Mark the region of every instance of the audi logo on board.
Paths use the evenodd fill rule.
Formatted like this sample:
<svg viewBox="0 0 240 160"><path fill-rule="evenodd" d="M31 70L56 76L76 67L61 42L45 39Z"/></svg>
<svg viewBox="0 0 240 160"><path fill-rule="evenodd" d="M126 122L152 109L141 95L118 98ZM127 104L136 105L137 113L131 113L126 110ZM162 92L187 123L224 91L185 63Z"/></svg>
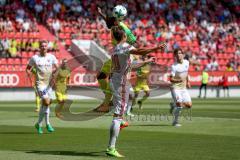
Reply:
<svg viewBox="0 0 240 160"><path fill-rule="evenodd" d="M0 86L17 86L19 83L19 76L16 74L0 74Z"/></svg>

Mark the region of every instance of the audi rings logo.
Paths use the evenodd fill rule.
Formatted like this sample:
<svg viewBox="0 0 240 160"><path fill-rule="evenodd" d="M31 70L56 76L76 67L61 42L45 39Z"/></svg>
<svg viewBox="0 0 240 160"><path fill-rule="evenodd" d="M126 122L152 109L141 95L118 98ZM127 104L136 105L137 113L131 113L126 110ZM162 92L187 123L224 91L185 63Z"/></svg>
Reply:
<svg viewBox="0 0 240 160"><path fill-rule="evenodd" d="M16 74L0 74L0 86L17 86L19 83L19 76Z"/></svg>
<svg viewBox="0 0 240 160"><path fill-rule="evenodd" d="M95 73L82 74L78 73L74 75L73 82L75 85L97 85L98 83L96 80L96 73L94 74Z"/></svg>

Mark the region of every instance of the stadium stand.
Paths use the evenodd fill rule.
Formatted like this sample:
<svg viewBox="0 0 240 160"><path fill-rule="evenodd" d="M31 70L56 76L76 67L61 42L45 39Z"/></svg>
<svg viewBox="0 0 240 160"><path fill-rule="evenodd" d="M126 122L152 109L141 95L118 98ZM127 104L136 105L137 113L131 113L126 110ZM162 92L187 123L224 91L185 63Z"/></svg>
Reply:
<svg viewBox="0 0 240 160"><path fill-rule="evenodd" d="M13 56L22 59L16 62L24 66L25 59L29 58L31 54L34 54L32 47L24 49L17 47L17 52L13 45L15 40L24 46L25 42L33 43L33 41L48 37L53 37L49 40L54 44L57 44L59 48L54 50L57 55L72 57L70 53L67 53L65 49L69 49L72 39L90 39L95 41L107 51L112 47L110 33L106 28L103 20L97 15L97 6L101 7L103 11L109 14L114 5L120 3L126 5L128 9L128 16L125 22L127 23L137 36L138 40L142 46L149 45L153 45L161 41L165 41L169 44L167 50L163 53L154 53L157 63L170 66L172 62L172 52L174 48L181 47L189 57L201 62L201 66L190 67L190 71L199 71L206 67L210 70L217 70L221 71L230 70L234 70L239 71L240 57L240 32L239 28L240 18L240 9L238 1L230 0L216 1L218 0L206 0L198 1L194 0L174 1L169 1L161 0L157 1L147 0L139 0L135 1L131 0L126 3L114 0L107 2L99 0L92 1L92 0L77 1L67 0L58 1L28 0L21 2L15 1L1 5L0 17L0 34L1 40L0 47L5 50L1 55L2 56L0 69L11 69L11 67L3 66L6 61ZM47 28L53 34L50 36L44 33L48 31L42 31ZM13 46L12 50L6 52L6 47ZM62 42L66 48L62 48ZM16 67L17 70L22 67ZM12 63L15 64L15 59Z"/></svg>

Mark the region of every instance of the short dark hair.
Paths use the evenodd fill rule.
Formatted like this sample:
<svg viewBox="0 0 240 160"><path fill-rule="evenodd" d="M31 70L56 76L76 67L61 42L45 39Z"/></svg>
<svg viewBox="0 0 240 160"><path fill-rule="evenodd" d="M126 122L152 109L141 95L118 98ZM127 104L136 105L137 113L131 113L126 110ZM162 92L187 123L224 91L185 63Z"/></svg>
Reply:
<svg viewBox="0 0 240 160"><path fill-rule="evenodd" d="M117 22L117 19L114 17L107 17L106 20L106 24L108 28L109 29L111 29L114 25L115 27L115 22Z"/></svg>
<svg viewBox="0 0 240 160"><path fill-rule="evenodd" d="M44 40L40 40L39 43L40 47L43 43L48 43L48 41Z"/></svg>
<svg viewBox="0 0 240 160"><path fill-rule="evenodd" d="M183 54L183 52L181 48L180 48L178 48L174 50L174 55L177 55L180 50Z"/></svg>
<svg viewBox="0 0 240 160"><path fill-rule="evenodd" d="M113 28L112 26L112 33L115 40L119 42L120 41L124 38L125 34L125 33L122 28L118 26L114 26Z"/></svg>

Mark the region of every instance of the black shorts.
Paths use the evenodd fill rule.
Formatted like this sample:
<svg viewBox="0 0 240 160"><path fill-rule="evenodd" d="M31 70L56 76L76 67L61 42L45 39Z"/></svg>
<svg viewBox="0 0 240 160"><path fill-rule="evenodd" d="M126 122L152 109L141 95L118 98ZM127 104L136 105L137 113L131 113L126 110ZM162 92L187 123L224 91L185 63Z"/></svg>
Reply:
<svg viewBox="0 0 240 160"><path fill-rule="evenodd" d="M227 86L223 86L223 89L229 89L229 87Z"/></svg>

